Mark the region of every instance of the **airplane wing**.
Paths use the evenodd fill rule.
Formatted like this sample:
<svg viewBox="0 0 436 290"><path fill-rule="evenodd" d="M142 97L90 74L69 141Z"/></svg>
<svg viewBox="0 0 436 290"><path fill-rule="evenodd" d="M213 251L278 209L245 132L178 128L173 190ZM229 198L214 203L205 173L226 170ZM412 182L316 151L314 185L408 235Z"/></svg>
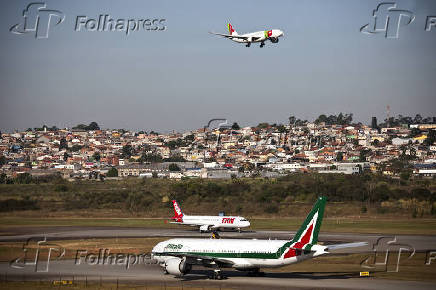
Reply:
<svg viewBox="0 0 436 290"><path fill-rule="evenodd" d="M211 34L222 36L228 38L235 38L247 40L248 38L249 37L236 35L224 34L212 32L208 32Z"/></svg>
<svg viewBox="0 0 436 290"><path fill-rule="evenodd" d="M226 259L213 257L202 255L191 254L183 253L166 253L166 255L171 256L182 258L186 257L191 263L195 264L199 262L199 261L203 262L212 263L214 262L222 266L224 265L231 266L234 264L232 261ZM199 263L202 264L204 263Z"/></svg>
<svg viewBox="0 0 436 290"><path fill-rule="evenodd" d="M194 224L189 224L178 222L168 222L171 224L176 224L188 226L195 227L201 226L202 225Z"/></svg>
<svg viewBox="0 0 436 290"><path fill-rule="evenodd" d="M339 244L327 245L327 251L332 251L345 248L360 247L368 245L368 243L366 242L356 242L354 243L349 243Z"/></svg>

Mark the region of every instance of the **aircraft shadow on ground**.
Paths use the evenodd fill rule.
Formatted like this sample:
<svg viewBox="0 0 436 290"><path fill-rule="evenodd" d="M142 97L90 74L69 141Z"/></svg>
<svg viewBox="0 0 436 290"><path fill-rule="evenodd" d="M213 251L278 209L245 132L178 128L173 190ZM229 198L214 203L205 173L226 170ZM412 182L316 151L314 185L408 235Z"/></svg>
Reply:
<svg viewBox="0 0 436 290"><path fill-rule="evenodd" d="M290 279L311 279L315 280L330 279L346 279L355 278L359 275L357 273L349 272L328 272L330 273L322 272L264 272L265 276L260 276L260 278ZM205 280L210 279L212 274L212 270L193 270L188 274L182 277L182 281L186 281ZM230 279L233 277L249 277L256 278L249 275L248 272L236 271L222 271L222 273L226 279Z"/></svg>

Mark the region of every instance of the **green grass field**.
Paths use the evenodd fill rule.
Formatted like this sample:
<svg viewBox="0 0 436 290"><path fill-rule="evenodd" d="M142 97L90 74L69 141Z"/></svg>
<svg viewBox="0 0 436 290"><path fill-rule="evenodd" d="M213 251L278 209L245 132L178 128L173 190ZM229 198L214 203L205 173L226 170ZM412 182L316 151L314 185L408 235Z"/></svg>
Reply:
<svg viewBox="0 0 436 290"><path fill-rule="evenodd" d="M390 219L348 218L328 218L323 221L321 230L325 232L373 233L398 234L415 234L432 235L436 234L436 219ZM33 218L11 217L2 217L0 220L0 228L5 232L13 232L15 227L24 226L96 226L119 227L134 227L157 228L184 228L180 226L166 223L166 219L154 218L56 218ZM303 221L303 218L255 218L250 220L252 224L251 230L297 230Z"/></svg>

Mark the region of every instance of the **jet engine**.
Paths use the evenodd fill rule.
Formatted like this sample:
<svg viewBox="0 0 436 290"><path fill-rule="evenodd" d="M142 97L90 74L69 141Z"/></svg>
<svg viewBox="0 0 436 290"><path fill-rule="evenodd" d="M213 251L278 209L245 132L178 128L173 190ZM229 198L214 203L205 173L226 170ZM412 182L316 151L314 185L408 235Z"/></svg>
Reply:
<svg viewBox="0 0 436 290"><path fill-rule="evenodd" d="M206 232L210 230L210 226L208 225L202 225L202 227L201 225L199 229L200 231L201 232Z"/></svg>
<svg viewBox="0 0 436 290"><path fill-rule="evenodd" d="M274 43L278 43L279 42L279 38L277 37L270 37L271 42Z"/></svg>
<svg viewBox="0 0 436 290"><path fill-rule="evenodd" d="M181 276L188 273L192 268L191 264L186 263L186 258L174 258L167 260L165 263L165 270L170 274L177 276Z"/></svg>

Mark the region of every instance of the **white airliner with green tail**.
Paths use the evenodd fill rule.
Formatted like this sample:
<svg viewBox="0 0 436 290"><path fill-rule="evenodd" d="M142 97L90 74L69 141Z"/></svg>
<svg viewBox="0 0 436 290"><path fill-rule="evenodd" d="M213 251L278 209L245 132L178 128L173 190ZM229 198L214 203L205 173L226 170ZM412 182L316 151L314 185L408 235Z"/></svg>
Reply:
<svg viewBox="0 0 436 290"><path fill-rule="evenodd" d="M326 201L326 197L320 197L302 225L292 240L268 240L246 239L206 239L194 238L172 239L159 243L152 249L152 257L164 268L165 272L177 276L181 276L188 273L194 264L214 268L214 278L221 279L221 268L232 268L244 271L249 271L255 274L259 273L260 268L268 268L279 267L299 262L322 255L327 254L332 250L344 248L365 246L367 242L362 242L332 245L326 246L318 244L318 235L322 222Z"/></svg>
<svg viewBox="0 0 436 290"><path fill-rule="evenodd" d="M230 23L228 23L227 26L229 34L224 34L220 33L210 32L212 34L222 36L236 42L246 44L247 47L250 47L251 43L261 42L260 47L262 47L265 45L265 41L269 40L273 43L279 43L279 37L281 37L285 34L280 29L274 29L249 33L244 34L240 35L235 31Z"/></svg>

